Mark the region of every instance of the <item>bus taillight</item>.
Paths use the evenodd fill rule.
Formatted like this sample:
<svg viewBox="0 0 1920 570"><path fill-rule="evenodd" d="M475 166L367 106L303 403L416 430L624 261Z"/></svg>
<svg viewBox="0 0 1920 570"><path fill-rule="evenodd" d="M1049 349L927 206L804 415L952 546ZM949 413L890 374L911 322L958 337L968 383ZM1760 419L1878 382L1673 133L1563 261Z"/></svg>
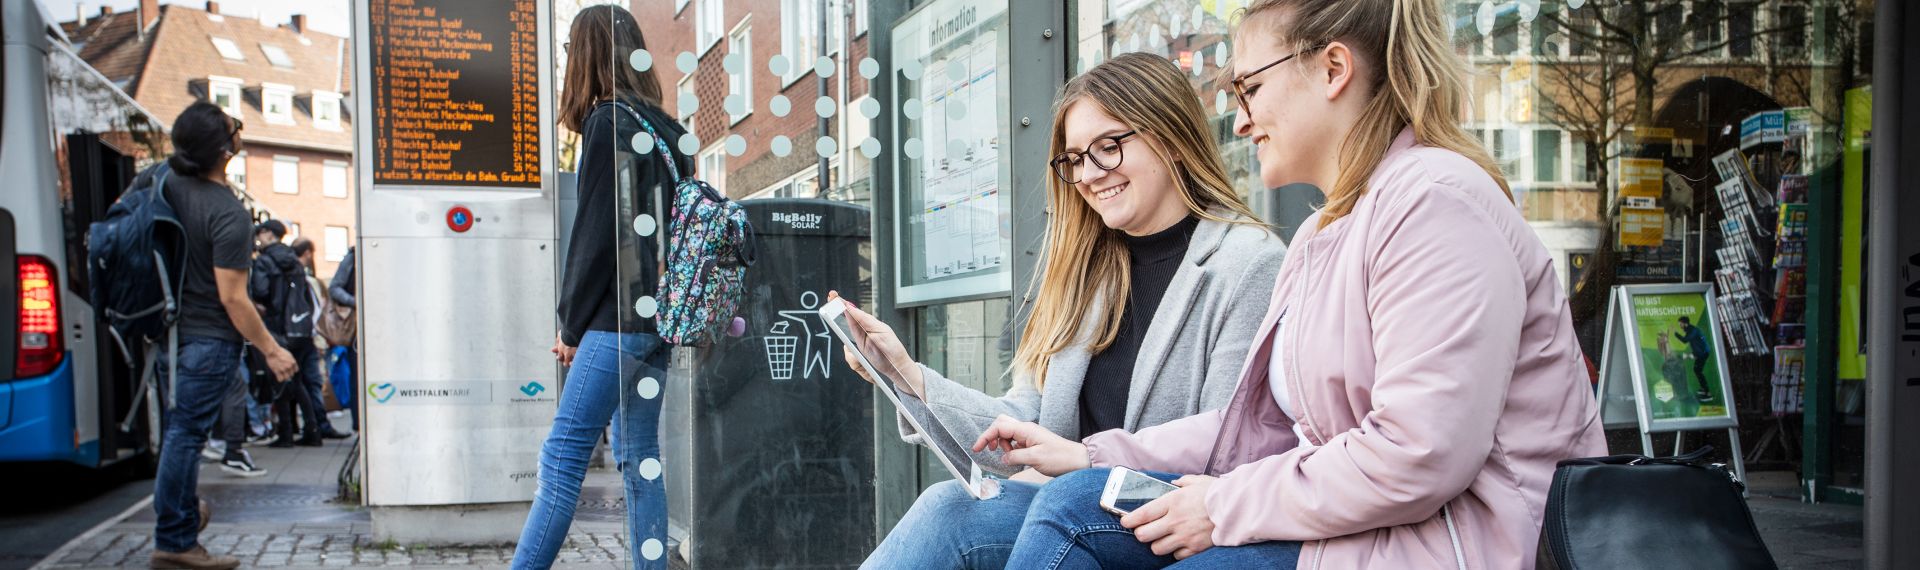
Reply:
<svg viewBox="0 0 1920 570"><path fill-rule="evenodd" d="M19 326L15 378L21 378L42 375L50 372L59 365L64 352L60 328L59 295L54 268L47 258L36 256L19 256L18 261L19 289L21 293L18 320Z"/></svg>

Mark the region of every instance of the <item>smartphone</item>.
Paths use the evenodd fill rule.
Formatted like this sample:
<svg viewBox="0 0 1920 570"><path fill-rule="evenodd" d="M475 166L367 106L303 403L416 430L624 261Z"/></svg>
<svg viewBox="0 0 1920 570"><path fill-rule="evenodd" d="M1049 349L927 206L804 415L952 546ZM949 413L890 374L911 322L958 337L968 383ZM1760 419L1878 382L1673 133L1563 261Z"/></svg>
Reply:
<svg viewBox="0 0 1920 570"><path fill-rule="evenodd" d="M1124 516L1144 505L1179 488L1172 484L1123 467L1114 467L1111 471L1100 500L1101 508L1118 516Z"/></svg>

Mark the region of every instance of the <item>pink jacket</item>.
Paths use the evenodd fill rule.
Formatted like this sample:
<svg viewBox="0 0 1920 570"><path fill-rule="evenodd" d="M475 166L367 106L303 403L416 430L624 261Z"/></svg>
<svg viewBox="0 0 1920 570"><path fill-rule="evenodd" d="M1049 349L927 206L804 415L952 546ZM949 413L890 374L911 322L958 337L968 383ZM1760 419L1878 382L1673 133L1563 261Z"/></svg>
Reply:
<svg viewBox="0 0 1920 570"><path fill-rule="evenodd" d="M1206 498L1219 546L1272 540L1304 541L1301 568L1532 568L1552 470L1560 459L1604 455L1606 448L1565 297L1545 247L1487 173L1459 154L1418 144L1406 130L1391 146L1351 214L1316 232L1318 214L1303 223L1282 266L1268 312L1228 407L1129 434L1117 429L1086 439L1093 465L1218 475ZM1284 350L1292 399L1308 441L1300 442L1269 391L1270 356ZM1285 338L1273 339L1276 320L1286 312Z"/></svg>

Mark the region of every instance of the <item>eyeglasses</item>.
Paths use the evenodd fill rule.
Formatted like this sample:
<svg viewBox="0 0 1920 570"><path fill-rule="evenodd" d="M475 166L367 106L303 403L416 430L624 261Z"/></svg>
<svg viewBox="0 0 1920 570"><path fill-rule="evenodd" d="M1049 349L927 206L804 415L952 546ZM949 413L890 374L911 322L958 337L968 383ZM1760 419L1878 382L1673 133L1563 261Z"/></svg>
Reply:
<svg viewBox="0 0 1920 570"><path fill-rule="evenodd" d="M1089 162L1103 170L1110 171L1120 166L1124 159L1123 144L1137 133L1136 129L1124 133L1098 138L1088 145L1087 149L1079 152L1071 151L1062 152L1051 160L1049 164L1057 177L1068 184L1076 184L1080 182L1080 173L1085 162Z"/></svg>
<svg viewBox="0 0 1920 570"><path fill-rule="evenodd" d="M242 150L242 140L239 136L244 126L243 121L237 117L230 117L231 127L229 131L229 152L236 154Z"/></svg>
<svg viewBox="0 0 1920 570"><path fill-rule="evenodd" d="M1305 49L1272 62L1254 70L1240 75L1230 81L1232 90L1242 111L1250 114L1250 109L1247 97L1253 93L1248 91L1245 82L1248 78L1300 56L1326 47L1330 43L1322 41ZM1256 92L1260 85L1254 85Z"/></svg>

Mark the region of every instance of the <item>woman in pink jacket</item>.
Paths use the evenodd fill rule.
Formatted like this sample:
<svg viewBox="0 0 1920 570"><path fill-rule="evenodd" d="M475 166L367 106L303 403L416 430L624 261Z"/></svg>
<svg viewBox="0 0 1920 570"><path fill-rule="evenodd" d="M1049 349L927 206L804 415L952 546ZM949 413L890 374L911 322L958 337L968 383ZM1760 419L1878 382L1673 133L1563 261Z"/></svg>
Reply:
<svg viewBox="0 0 1920 570"><path fill-rule="evenodd" d="M1228 407L1130 434L1116 429L1075 442L1003 417L976 446L1009 450L1005 460L1063 476L1037 495L1008 565L1016 568L1212 566L1230 561L1308 568L1531 568L1554 463L1565 458L1604 455L1605 446L1564 294L1548 252L1525 222L1489 153L1459 127L1468 99L1466 67L1449 44L1449 23L1438 0L1255 0L1236 34L1233 85L1241 110L1234 128L1254 143L1266 187L1306 182L1326 191L1325 205L1297 232ZM1098 507L1098 496L1112 465L1179 477L1179 489L1119 519Z"/></svg>

